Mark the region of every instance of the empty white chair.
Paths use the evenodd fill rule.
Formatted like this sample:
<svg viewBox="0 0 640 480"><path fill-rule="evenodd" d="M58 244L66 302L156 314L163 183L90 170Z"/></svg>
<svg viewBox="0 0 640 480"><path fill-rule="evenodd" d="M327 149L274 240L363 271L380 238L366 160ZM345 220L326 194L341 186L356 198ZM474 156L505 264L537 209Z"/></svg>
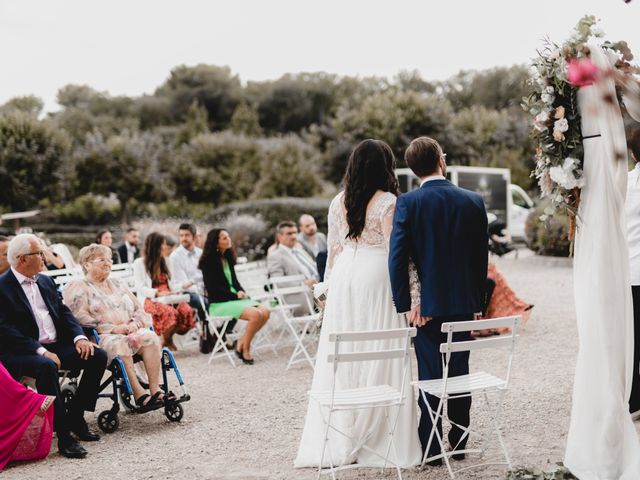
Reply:
<svg viewBox="0 0 640 480"><path fill-rule="evenodd" d="M447 342L440 345L440 351L443 355L443 378L415 382L430 415L433 427L429 437L422 463L443 458L451 478L455 478L455 473L471 468L483 465L506 465L511 469L511 462L500 429L500 418L504 394L508 389L511 368L517 332L521 319L520 315L493 319L442 323L441 331L447 334ZM438 421L442 420L444 424L448 418L444 405L450 399L469 397L474 395L483 395L491 417L490 421L504 456L505 462L485 462L461 468L454 471L451 466L449 458L453 455L471 453L484 453L487 449L462 449L453 451L456 446L452 445L450 450L445 449L445 443L438 429ZM488 348L503 348L509 350L505 357L504 371L498 376L482 371L454 377L449 377L449 363L452 353L479 350ZM468 341L453 341L454 332L465 332L503 327L510 328L511 333L491 338L480 338ZM426 458L433 441L438 441L441 450L441 454ZM463 440L471 434L482 435L468 427L455 424L464 431ZM427 393L440 399L434 412L427 398ZM495 399L490 398L495 393Z"/></svg>
<svg viewBox="0 0 640 480"><path fill-rule="evenodd" d="M405 400L405 380L410 364L410 339L416 335L416 327L386 330L351 332L339 332L329 334L329 341L334 343L333 352L328 355L328 363L333 365L332 386L330 390L316 391L309 391L310 398L320 405L325 429L324 441L319 457L318 479L322 473L330 473L334 479L336 470L361 467L357 464L343 465L335 468L328 433L332 431L351 440L354 453L363 449L384 460L384 469L388 463L396 469L398 479L402 478L400 467L391 460L390 453L393 453L393 459L398 457L394 442L394 436L400 409ZM389 385L369 385L365 387L347 388L337 388L336 383L337 372L340 365L354 362L375 361L383 362L394 361L401 358L403 365L402 382L399 389ZM363 409L384 409L388 440L385 452L377 451L367 445L368 438L354 438L333 422L336 412ZM388 342L396 347L390 349L360 350L357 343L374 341ZM330 468L323 468L328 454Z"/></svg>

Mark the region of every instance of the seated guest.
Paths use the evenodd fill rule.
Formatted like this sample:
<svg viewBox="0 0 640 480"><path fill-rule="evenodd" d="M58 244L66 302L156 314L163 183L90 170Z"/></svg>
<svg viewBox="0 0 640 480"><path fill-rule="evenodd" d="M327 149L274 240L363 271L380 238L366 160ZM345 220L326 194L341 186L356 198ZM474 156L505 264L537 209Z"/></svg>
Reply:
<svg viewBox="0 0 640 480"><path fill-rule="evenodd" d="M322 233L317 231L317 226L314 217L308 214L304 214L300 216L298 223L300 231L296 237L306 252L315 260L320 252L327 252L327 243L326 236Z"/></svg>
<svg viewBox="0 0 640 480"><path fill-rule="evenodd" d="M534 305L526 302L519 298L511 288L504 277L493 262L489 262L487 274L487 287L485 305L485 310L482 318L486 319L520 315L522 316L522 326L525 326L529 318ZM487 329L474 332L473 335L478 336L484 336L505 333L510 333L510 329L505 328L503 329Z"/></svg>
<svg viewBox="0 0 640 480"><path fill-rule="evenodd" d="M20 380L24 376L35 378L38 393L55 396L54 409L54 423L57 434L59 451L64 457L83 458L88 453L71 435L72 431L80 440L93 441L98 440L99 436L89 430L83 416L85 411L94 411L101 381L107 362L107 355L102 349L98 348L85 337L79 322L59 298L55 284L51 278L37 273L43 270L44 253L40 239L33 234L19 234L9 242L8 257L11 268L0 277L0 360L15 380ZM59 387L58 368L83 371L75 396L66 410Z"/></svg>
<svg viewBox="0 0 640 480"><path fill-rule="evenodd" d="M9 268L7 253L9 242L9 238L0 234L0 275L6 272Z"/></svg>
<svg viewBox="0 0 640 480"><path fill-rule="evenodd" d="M0 362L0 410L2 414L0 418L0 472L8 462L15 461L38 460L46 457L49 453L52 441L53 427L53 411L52 407L55 397L36 393L13 379L4 366Z"/></svg>
<svg viewBox="0 0 640 480"><path fill-rule="evenodd" d="M120 255L117 250L112 247L112 233L107 229L102 229L97 232L96 238L96 244L103 245L107 247L111 250L112 254L112 260L113 264L117 264L121 263Z"/></svg>
<svg viewBox="0 0 640 480"><path fill-rule="evenodd" d="M305 279L304 283L308 286L311 287L317 283L319 279L319 275L315 262L302 248L296 247L297 241L297 229L295 223L288 221L280 223L276 229L277 247L267 255L267 261L269 276L274 277L294 275L304 275ZM302 296L305 294L294 294L286 297L287 302L301 305L294 311L298 315L310 314L307 300Z"/></svg>
<svg viewBox="0 0 640 480"><path fill-rule="evenodd" d="M203 309L204 299L203 300L204 285L201 270L197 267L202 254L202 249L198 248L195 243L197 232L195 225L188 223L184 223L179 226L179 232L180 246L170 254L169 264L173 282L180 287L182 291L189 294L190 298L189 305L197 311L200 320L204 321L206 317Z"/></svg>
<svg viewBox="0 0 640 480"><path fill-rule="evenodd" d="M185 334L194 327L193 312L188 303L181 303L174 305L153 301L153 299L174 294L175 285L169 283L171 278L170 272L165 257L169 256L169 250L163 235L154 231L145 238L142 256L134 261L133 266L134 276L138 297L144 304L144 310L152 315L154 330L162 339L162 345L173 351L177 350L173 340L174 333Z"/></svg>
<svg viewBox="0 0 640 480"><path fill-rule="evenodd" d="M161 352L159 338L150 328L152 318L146 313L136 297L131 293L127 286L114 279L110 279L112 260L112 250L105 245L92 244L81 249L79 253L79 262L85 275L84 279L74 280L67 285L63 293L64 301L82 325L96 329L100 337L100 346L107 354L110 361L117 355L123 362L132 388L134 399L142 411L148 410L160 403L161 392L159 384ZM140 354L148 377L151 396L145 392L137 378L132 357L136 353Z"/></svg>
<svg viewBox="0 0 640 480"><path fill-rule="evenodd" d="M65 268L65 264L62 258L48 245L44 239L39 239L44 255L44 266L43 271L52 270L63 269Z"/></svg>
<svg viewBox="0 0 640 480"><path fill-rule="evenodd" d="M131 227L126 230L123 244L119 246L117 250L122 263L133 263L135 259L139 258L140 250L138 246L139 240L139 233L137 229Z"/></svg>
<svg viewBox="0 0 640 480"><path fill-rule="evenodd" d="M255 334L262 328L269 318L270 312L268 308L248 298L236 276L234 267L236 257L232 245L231 238L225 229L213 229L208 233L200 260L199 267L202 272L205 287L209 303L209 311L212 316L228 316L248 321L248 324L243 336L238 340L235 351L237 356L246 364L254 364L250 354L251 343Z"/></svg>

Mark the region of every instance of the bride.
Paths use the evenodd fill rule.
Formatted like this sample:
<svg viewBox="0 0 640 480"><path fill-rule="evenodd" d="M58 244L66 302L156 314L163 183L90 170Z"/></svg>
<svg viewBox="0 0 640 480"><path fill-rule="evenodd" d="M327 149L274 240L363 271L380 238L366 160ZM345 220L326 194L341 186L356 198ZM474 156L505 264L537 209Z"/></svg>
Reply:
<svg viewBox="0 0 640 480"><path fill-rule="evenodd" d="M393 304L387 265L388 248L398 187L394 172L395 158L389 146L380 140L365 140L358 145L351 154L344 179L345 189L334 198L329 208L328 257L325 279L329 287L312 386L312 390L327 390L331 389L332 367L327 361L330 346L328 337L331 332L401 328L407 327L405 320L396 312ZM338 388L355 388L385 383L400 388L403 370L401 360L389 362L358 363L341 366L337 373L336 384ZM421 457L421 449L418 437L415 401L412 389L405 389L406 397L400 413L394 439L399 458L390 457L393 462L405 468L418 464ZM386 425L382 410L358 410L349 412L341 412L341 418L334 417L341 430L356 438L368 438L367 445L377 451L386 451ZM310 400L295 467L318 467L325 431L319 406ZM354 451L350 440L330 430L329 440L334 466L356 463L364 467L381 467L385 461L363 449ZM417 280L412 286L412 298L419 298ZM411 381L411 372L407 370L406 385Z"/></svg>

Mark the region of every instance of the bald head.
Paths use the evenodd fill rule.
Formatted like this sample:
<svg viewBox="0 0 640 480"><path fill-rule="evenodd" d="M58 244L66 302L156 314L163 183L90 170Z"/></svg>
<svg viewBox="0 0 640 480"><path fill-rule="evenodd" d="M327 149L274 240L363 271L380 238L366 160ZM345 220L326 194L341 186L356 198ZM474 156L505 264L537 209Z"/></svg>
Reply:
<svg viewBox="0 0 640 480"><path fill-rule="evenodd" d="M308 214L304 214L300 216L298 223L301 232L308 237L314 236L317 232L317 226L314 217Z"/></svg>

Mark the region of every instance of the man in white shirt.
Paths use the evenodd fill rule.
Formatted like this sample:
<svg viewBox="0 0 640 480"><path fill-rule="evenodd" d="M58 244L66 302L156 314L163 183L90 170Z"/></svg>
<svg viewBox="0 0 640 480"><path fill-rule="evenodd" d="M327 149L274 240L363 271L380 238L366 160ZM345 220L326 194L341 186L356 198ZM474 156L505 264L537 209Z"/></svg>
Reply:
<svg viewBox="0 0 640 480"><path fill-rule="evenodd" d="M180 286L183 291L189 294L190 298L189 303L191 307L196 309L200 320L205 321L205 313L203 309L204 300L203 299L204 289L202 273L198 266L199 261L203 251L195 245L197 230L194 224L184 223L179 226L179 235L180 245L175 251L171 253L169 260L169 266L172 277L172 282Z"/></svg>
<svg viewBox="0 0 640 480"><path fill-rule="evenodd" d="M634 313L634 332L635 340L632 389L629 402L629 407L634 420L640 418L640 373L639 369L640 359L640 162L640 129L634 132L629 139L628 145L632 153L632 159L636 162L634 167L628 174L626 205L627 224L630 261L630 273Z"/></svg>
<svg viewBox="0 0 640 480"><path fill-rule="evenodd" d="M24 376L35 378L38 393L55 396L54 409L54 425L57 431L59 452L64 456L72 458L84 458L88 453L72 436L85 441L97 441L100 437L89 430L83 416L85 411L94 411L102 377L107 363L107 354L86 338L78 321L59 297L55 284L51 278L38 274L44 266L44 254L41 243L37 237L31 234L20 234L9 242L8 257L11 268L0 277L0 361L17 381ZM83 371L82 377L73 399L65 409L58 381L58 368Z"/></svg>

